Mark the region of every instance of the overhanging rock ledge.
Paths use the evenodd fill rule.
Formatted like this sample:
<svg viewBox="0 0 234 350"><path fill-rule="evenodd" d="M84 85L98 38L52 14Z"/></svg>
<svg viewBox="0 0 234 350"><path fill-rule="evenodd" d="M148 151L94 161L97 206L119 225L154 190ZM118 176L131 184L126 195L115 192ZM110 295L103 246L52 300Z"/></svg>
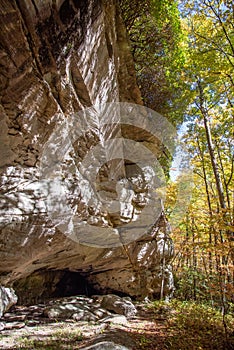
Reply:
<svg viewBox="0 0 234 350"><path fill-rule="evenodd" d="M114 292L135 297L159 296L163 279L164 287L164 294L170 294L173 288L173 281L170 263L173 248L169 235L169 226L163 215L157 221L151 231L136 241L123 246L112 248L104 248L87 246L76 243L68 238L57 228L46 214L35 184L38 180L41 157L46 143L58 125L70 115L93 105L98 106L107 102L129 102L141 105L141 96L135 80L135 71L126 36L125 30L116 1L84 0L48 0L44 1L34 0L9 1L1 0L0 12L1 24L1 44L0 59L1 69L0 92L1 100L0 161L1 211L0 254L0 283L5 286L20 285L19 292L29 298L48 296L48 290L52 294L63 275L63 271L79 272L94 289L102 293ZM77 155L82 158L100 137L98 130L94 128L84 135L77 144ZM76 191L71 189L70 200L85 217L95 215L84 206ZM127 137L134 140L136 133L135 129L126 131ZM107 218L108 223L117 224L118 218L114 216ZM149 137L142 129L140 137L145 137L146 144ZM124 219L128 220L132 215L132 206ZM108 171L104 168L104 176L108 176Z"/></svg>

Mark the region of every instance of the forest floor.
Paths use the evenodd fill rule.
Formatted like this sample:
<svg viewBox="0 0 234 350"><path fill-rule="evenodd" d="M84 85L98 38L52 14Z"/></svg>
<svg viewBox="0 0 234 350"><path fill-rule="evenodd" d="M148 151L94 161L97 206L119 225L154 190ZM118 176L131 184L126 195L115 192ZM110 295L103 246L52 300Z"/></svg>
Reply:
<svg viewBox="0 0 234 350"><path fill-rule="evenodd" d="M27 325L23 328L0 331L0 349L31 349L57 350L68 349L82 349L88 346L104 341L110 341L118 344L123 345L132 350L165 350L169 349L176 350L210 349L215 350L230 350L234 349L234 317L229 314L226 318L226 336L224 329L222 315L217 311L207 306L190 302L179 302L175 300L169 304L161 302L156 302L148 304L136 304L138 311L137 316L127 320L120 316L119 321L107 323L77 322L72 320L60 321L40 322L36 325Z"/></svg>

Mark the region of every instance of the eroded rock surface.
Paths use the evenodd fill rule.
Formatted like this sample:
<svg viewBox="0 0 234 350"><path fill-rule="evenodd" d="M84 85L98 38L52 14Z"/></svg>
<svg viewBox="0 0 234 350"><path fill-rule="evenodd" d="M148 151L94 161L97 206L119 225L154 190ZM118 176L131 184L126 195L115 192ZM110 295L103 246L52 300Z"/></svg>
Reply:
<svg viewBox="0 0 234 350"><path fill-rule="evenodd" d="M15 294L14 290L11 288L6 288L2 286L0 286L0 317L2 316L4 312L5 312L12 306L17 303L17 297Z"/></svg>
<svg viewBox="0 0 234 350"><path fill-rule="evenodd" d="M19 2L1 0L0 12L1 24L1 41L0 62L1 68L0 95L1 99L0 162L1 209L0 258L0 283L6 285L21 280L20 291L27 296L28 300L38 294L42 295L51 285L59 283L60 271L54 278L48 278L48 271L65 270L82 273L90 284L97 290L104 293L114 291L138 297L158 296L163 285L164 294L172 292L173 282L169 263L172 253L172 246L169 236L169 228L164 216L160 216L152 228L136 241L117 247L102 247L95 245L82 245L70 239L62 231L55 218L48 215L45 204L46 196L40 184L40 170L46 145L57 127L62 124L73 114L92 106L97 107L105 103L124 101L141 104L140 94L136 84L134 68L127 42L125 30L115 1L86 0L63 0L55 1L23 0ZM87 204L80 193L81 179L76 177L77 173L72 171L71 159L67 156L63 160L61 167L68 190L66 194L73 211L90 225L114 227L128 223L132 219L134 210L142 211L146 203L144 197L147 191L140 179L144 177L130 161L122 165L118 172L119 160L104 165L97 176L103 193L108 193L109 198L117 193L108 179L110 174L118 175L123 183L128 172L130 178L139 179L129 191L131 205L123 210L123 214L102 212ZM139 128L113 126L105 131L104 136L109 139L121 133L124 137L147 144L156 156L160 156L161 146L149 133ZM74 141L75 165L82 161L91 148L101 142L103 135L97 125L89 126L89 129ZM40 276L38 286L31 283L30 296L27 287L38 272ZM125 168L125 178L120 172ZM55 144L54 152L60 153ZM75 127L79 129L79 119Z"/></svg>

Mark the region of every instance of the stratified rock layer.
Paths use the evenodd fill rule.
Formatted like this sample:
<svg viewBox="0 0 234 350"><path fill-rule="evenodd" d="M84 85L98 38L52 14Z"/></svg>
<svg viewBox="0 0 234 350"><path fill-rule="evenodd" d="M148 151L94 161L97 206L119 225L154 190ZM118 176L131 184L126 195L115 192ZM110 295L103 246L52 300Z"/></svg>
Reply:
<svg viewBox="0 0 234 350"><path fill-rule="evenodd" d="M40 276L40 288L31 286L29 299L40 292L41 296L45 295L45 291L58 282L62 269L81 273L94 288L101 292L115 291L138 297L159 295L162 286L166 294L174 288L169 262L172 252L168 225L163 215L158 220L152 229L135 242L123 246L104 248L81 245L66 237L46 213L37 184L40 176L40 163L45 146L56 127L73 114L88 107L101 105L107 102L124 101L141 104L140 94L136 85L134 68L119 10L114 0L107 1L93 0L61 0L53 1L25 0L17 1L0 0L1 40L0 63L1 68L0 93L1 101L0 160L1 212L0 261L1 284L11 284L21 278L20 289L26 296L31 275L34 282L35 276ZM75 150L80 158L84 157L92 146L100 141L101 137L99 130L95 128L80 139ZM124 133L127 138L153 143L148 134L133 128L129 130L125 128ZM84 208L82 198L71 196L77 192L73 189L69 198L79 214L94 216L90 209ZM115 226L121 222L122 218L110 215L105 219L109 225ZM110 167L103 170L104 177L117 166L114 162ZM48 273L52 270L60 270L56 277L48 278ZM113 130L107 130L106 135L113 134ZM71 180L73 187L78 185Z"/></svg>

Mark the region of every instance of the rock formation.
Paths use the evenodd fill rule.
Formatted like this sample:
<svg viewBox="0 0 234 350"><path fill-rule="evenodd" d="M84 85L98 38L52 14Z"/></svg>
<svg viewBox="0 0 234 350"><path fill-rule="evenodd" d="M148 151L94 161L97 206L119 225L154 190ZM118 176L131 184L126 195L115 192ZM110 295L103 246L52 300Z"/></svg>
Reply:
<svg viewBox="0 0 234 350"><path fill-rule="evenodd" d="M5 312L13 305L17 302L17 296L16 296L14 291L12 288L8 288L2 287L0 285L0 317L2 316L4 312Z"/></svg>
<svg viewBox="0 0 234 350"><path fill-rule="evenodd" d="M172 253L172 246L169 236L169 228L164 216L160 216L150 230L136 240L119 246L109 247L80 244L68 238L45 210L41 190L37 185L40 179L40 170L45 147L55 129L72 115L89 107L102 105L107 102L129 102L141 105L140 91L136 85L134 67L118 5L115 0L25 0L17 1L0 0L1 40L0 60L1 68L0 106L1 110L0 149L0 208L1 212L0 233L0 284L14 286L20 297L24 296L29 301L37 296L42 298L53 294L65 273L78 273L98 292L117 292L135 297L158 296L163 285L165 295L173 290L173 281L169 263ZM124 224L122 216L98 213L92 208L86 206L78 191L80 182L69 176L70 167L69 159L65 159L63 168L69 191L68 196L71 206L85 221L99 219L112 227ZM91 128L73 144L79 162L101 138L99 128ZM125 126L122 131L126 138L152 144L149 134L138 128L129 128ZM114 172L118 165L115 161L110 164L99 173L99 177L108 178L108 172ZM117 129L105 130L105 136L110 138ZM132 217L131 210L126 215L129 221ZM141 189L134 189L137 194L145 192ZM157 144L155 153L160 154ZM122 165L131 168L132 164ZM141 199L137 199L139 208Z"/></svg>

